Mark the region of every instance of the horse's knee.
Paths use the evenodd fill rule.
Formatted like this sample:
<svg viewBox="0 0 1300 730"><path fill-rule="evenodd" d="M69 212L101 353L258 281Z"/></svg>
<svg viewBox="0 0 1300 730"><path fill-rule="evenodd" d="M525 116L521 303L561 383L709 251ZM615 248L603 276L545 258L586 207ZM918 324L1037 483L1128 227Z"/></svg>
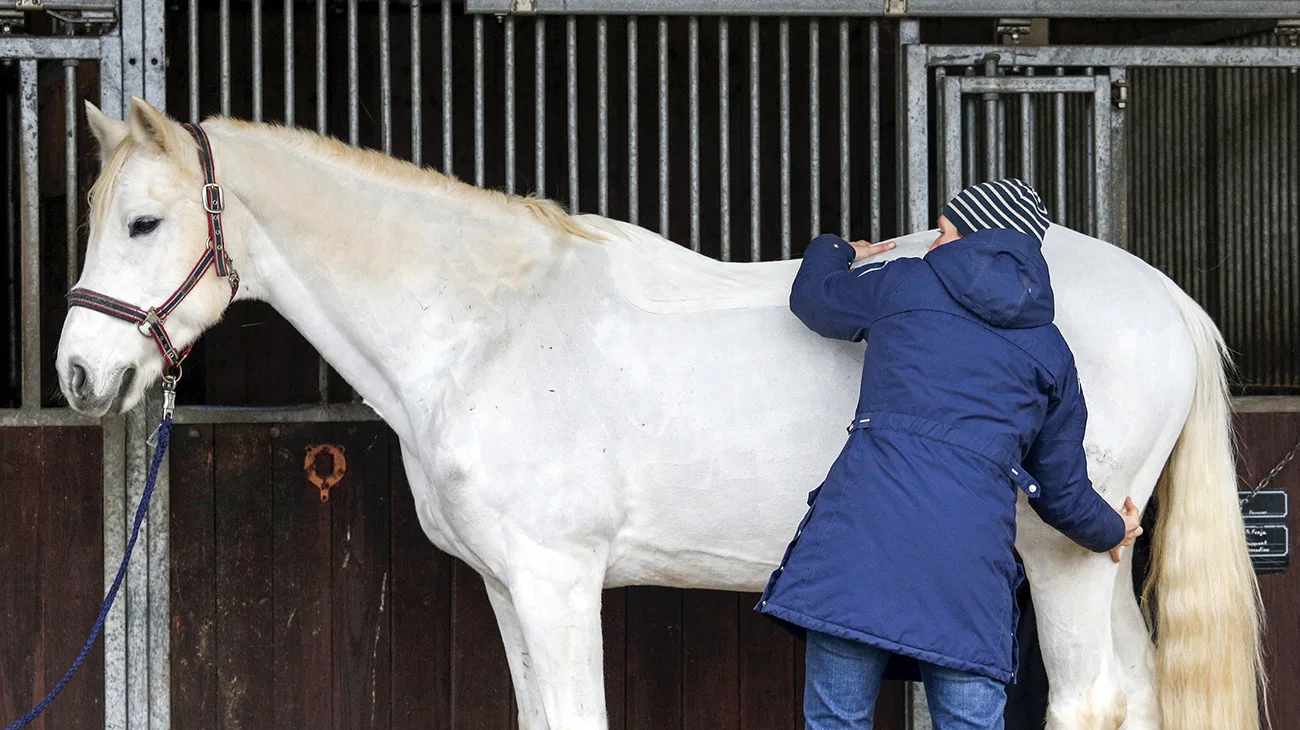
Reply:
<svg viewBox="0 0 1300 730"><path fill-rule="evenodd" d="M1060 701L1054 699L1048 708L1046 730L1118 730L1124 723L1128 714L1128 704L1126 695L1116 683L1107 681L1098 681L1079 697Z"/></svg>

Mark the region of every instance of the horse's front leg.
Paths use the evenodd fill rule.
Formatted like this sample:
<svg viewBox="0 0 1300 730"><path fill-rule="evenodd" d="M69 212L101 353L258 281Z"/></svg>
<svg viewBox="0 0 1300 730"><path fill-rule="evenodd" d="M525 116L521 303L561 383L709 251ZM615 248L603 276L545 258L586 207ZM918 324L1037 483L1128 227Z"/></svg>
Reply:
<svg viewBox="0 0 1300 730"><path fill-rule="evenodd" d="M601 599L605 564L589 555L575 556L575 552L534 545L514 553L507 587L527 651L528 674L540 699L546 727L552 730L605 730L607 726L602 662ZM524 719L521 703L521 728Z"/></svg>
<svg viewBox="0 0 1300 730"><path fill-rule="evenodd" d="M491 578L485 578L486 590L497 620L499 630L505 649L518 709L519 730L548 730L539 688L517 613L508 591L503 585Z"/></svg>

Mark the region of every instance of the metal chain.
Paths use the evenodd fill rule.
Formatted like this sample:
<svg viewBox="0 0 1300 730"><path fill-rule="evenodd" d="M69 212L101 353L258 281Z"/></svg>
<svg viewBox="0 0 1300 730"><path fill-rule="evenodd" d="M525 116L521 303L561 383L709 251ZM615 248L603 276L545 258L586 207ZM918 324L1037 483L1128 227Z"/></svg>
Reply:
<svg viewBox="0 0 1300 730"><path fill-rule="evenodd" d="M1255 499L1259 492L1269 485L1300 452L1300 440L1295 445L1257 484L1240 502L1241 506L1245 506Z"/></svg>

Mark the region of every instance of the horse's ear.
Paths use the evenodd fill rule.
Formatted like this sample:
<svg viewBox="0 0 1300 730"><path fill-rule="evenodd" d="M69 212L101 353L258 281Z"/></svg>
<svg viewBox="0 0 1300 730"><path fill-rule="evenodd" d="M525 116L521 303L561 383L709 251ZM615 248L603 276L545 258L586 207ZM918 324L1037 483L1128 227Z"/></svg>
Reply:
<svg viewBox="0 0 1300 730"><path fill-rule="evenodd" d="M128 135L128 125L124 122L107 116L100 109L87 100L85 104L88 125L98 144L102 160L107 158L118 145Z"/></svg>
<svg viewBox="0 0 1300 730"><path fill-rule="evenodd" d="M137 97L132 96L127 121L129 132L134 141L142 147L163 154L179 153L179 125L145 101Z"/></svg>

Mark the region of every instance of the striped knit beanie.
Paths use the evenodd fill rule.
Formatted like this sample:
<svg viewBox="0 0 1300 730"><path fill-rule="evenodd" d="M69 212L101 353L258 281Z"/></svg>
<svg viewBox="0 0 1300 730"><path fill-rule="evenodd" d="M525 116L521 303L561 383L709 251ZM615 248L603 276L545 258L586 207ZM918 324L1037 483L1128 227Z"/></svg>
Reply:
<svg viewBox="0 0 1300 730"><path fill-rule="evenodd" d="M1032 237L1041 244L1051 220L1038 193L1030 186L1017 179L1009 178L1003 180L981 183L965 189L945 205L941 214L949 220L963 236L980 230L995 229L1015 230Z"/></svg>

